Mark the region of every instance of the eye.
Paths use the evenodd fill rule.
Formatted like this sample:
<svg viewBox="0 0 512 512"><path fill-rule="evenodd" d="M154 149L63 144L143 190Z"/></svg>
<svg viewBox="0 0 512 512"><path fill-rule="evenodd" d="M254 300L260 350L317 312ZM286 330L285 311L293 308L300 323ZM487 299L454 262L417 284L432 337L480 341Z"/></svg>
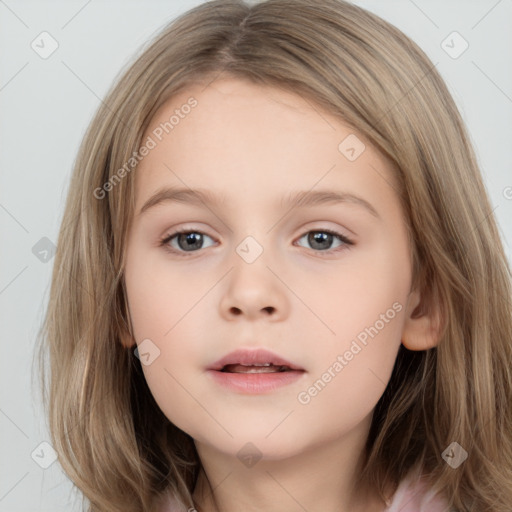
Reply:
<svg viewBox="0 0 512 512"><path fill-rule="evenodd" d="M196 252L200 249L204 248L204 241L205 237L211 240L213 239L200 231L183 229L167 235L158 244L170 252L184 257L187 253ZM336 252L347 249L354 244L348 237L334 231L326 229L320 229L316 230L312 230L304 234L299 240L307 237L307 241L315 252L330 254ZM332 244L336 239L340 242L336 249L330 248Z"/></svg>
<svg viewBox="0 0 512 512"><path fill-rule="evenodd" d="M208 238L212 240L209 236L199 231L182 229L184 230L179 230L167 235L160 241L160 245L170 252L182 255L187 252L198 252L195 250L203 248L204 237Z"/></svg>
<svg viewBox="0 0 512 512"><path fill-rule="evenodd" d="M313 230L306 233L298 240L300 240L306 237L307 241L316 252L332 253L347 249L351 246L354 245L352 240L345 236L337 232L325 229L320 229L316 230ZM336 249L330 249L330 247L336 239L341 243Z"/></svg>

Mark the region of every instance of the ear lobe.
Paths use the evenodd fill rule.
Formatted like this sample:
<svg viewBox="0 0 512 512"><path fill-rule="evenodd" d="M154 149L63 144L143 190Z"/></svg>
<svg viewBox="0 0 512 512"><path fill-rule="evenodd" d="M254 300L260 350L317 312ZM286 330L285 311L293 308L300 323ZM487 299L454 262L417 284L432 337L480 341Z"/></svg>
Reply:
<svg viewBox="0 0 512 512"><path fill-rule="evenodd" d="M129 325L127 325L125 319L121 318L118 323L119 328L118 329L119 334L118 335L118 339L120 343L124 348L128 349L136 345L134 337L131 330L131 320L132 319L128 318Z"/></svg>
<svg viewBox="0 0 512 512"><path fill-rule="evenodd" d="M123 333L119 335L119 340L121 344L124 348L128 349L136 345L135 341L131 335L125 331L123 329Z"/></svg>
<svg viewBox="0 0 512 512"><path fill-rule="evenodd" d="M406 316L402 333L402 343L408 350L419 351L426 350L435 347L440 342L441 328L441 313L437 301L435 307L432 301L429 305L432 307L426 307L425 301L421 299L420 293L417 291L410 292L405 314Z"/></svg>

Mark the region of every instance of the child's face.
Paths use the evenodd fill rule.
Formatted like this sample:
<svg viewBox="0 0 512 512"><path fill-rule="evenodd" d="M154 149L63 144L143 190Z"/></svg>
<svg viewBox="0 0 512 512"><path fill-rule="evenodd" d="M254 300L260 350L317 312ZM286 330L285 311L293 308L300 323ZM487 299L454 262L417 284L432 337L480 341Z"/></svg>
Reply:
<svg viewBox="0 0 512 512"><path fill-rule="evenodd" d="M362 148L348 127L297 95L225 78L207 86L194 86L170 100L155 116L143 140L150 136L155 144L136 169L136 211L127 246L126 285L136 344L148 339L143 348L154 361L143 368L151 392L168 419L195 439L198 446L233 456L249 441L268 459L284 457L345 437L366 439L372 412L390 377L404 329L411 282L411 263L405 226L390 166L369 144L358 157ZM305 370L279 388L248 393L221 385L208 368L234 349L259 347L272 351ZM220 200L211 204L164 201L138 214L145 202L163 187L205 190ZM355 201L288 207L285 200L302 190L307 197L321 190L354 194L374 206L377 216ZM181 227L193 234L175 237L164 247L158 242ZM354 242L351 246L324 231L334 231ZM173 127L167 135L160 125L173 117ZM192 95L198 105L182 108Z"/></svg>

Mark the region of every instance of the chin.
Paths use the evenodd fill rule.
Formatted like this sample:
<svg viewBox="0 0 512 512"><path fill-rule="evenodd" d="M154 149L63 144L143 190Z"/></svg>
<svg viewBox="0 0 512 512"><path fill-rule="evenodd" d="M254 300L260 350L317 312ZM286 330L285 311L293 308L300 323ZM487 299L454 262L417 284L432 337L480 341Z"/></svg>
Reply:
<svg viewBox="0 0 512 512"><path fill-rule="evenodd" d="M302 444L296 435L291 435L287 432L283 430L280 435L277 431L268 435L271 429L267 429L259 430L253 426L252 428L247 428L239 430L230 429L233 438L227 435L220 435L213 437L210 435L206 437L191 435L195 440L225 454L230 457L236 458L249 467L253 464L255 460L262 461L276 461L285 460L301 453L306 447L303 441Z"/></svg>

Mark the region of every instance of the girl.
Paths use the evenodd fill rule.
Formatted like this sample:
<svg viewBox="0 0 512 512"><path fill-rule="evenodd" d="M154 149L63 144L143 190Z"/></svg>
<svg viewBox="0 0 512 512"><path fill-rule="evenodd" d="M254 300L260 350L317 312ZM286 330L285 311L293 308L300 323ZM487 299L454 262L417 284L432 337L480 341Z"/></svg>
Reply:
<svg viewBox="0 0 512 512"><path fill-rule="evenodd" d="M170 24L134 62L109 93L88 130L77 158L60 233L47 315L41 338L42 382L52 441L64 469L89 502L89 511L335 510L340 511L509 511L512 500L512 332L510 272L474 154L457 108L433 64L411 40L379 17L341 0L270 0L250 5L238 0L217 0L198 6Z"/></svg>

